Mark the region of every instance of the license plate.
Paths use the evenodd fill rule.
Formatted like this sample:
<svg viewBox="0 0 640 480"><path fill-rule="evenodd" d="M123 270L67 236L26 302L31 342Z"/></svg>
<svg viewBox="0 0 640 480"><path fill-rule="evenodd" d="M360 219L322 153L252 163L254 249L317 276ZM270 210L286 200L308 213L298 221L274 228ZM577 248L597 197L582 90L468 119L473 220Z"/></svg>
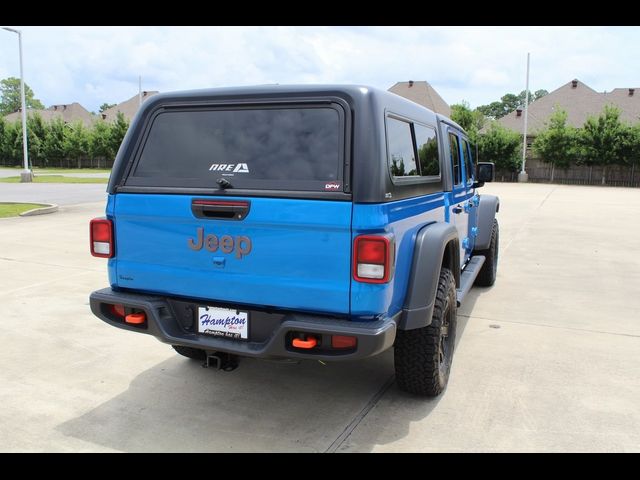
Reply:
<svg viewBox="0 0 640 480"><path fill-rule="evenodd" d="M209 335L228 338L243 339L248 339L248 313L230 308L206 307L198 307L198 332Z"/></svg>

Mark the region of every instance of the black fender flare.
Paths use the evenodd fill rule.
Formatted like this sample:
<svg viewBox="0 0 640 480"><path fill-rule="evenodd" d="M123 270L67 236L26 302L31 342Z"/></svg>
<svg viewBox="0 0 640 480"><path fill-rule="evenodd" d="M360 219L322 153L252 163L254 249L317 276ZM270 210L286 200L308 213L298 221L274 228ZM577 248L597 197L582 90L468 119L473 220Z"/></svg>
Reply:
<svg viewBox="0 0 640 480"><path fill-rule="evenodd" d="M499 197L492 195L481 194L479 200L477 220L478 234L475 240L474 250L485 250L490 247L491 239L491 234L494 220L496 214L499 210L500 204Z"/></svg>
<svg viewBox="0 0 640 480"><path fill-rule="evenodd" d="M438 222L425 225L416 235L412 266L406 295L398 328L405 330L420 328L429 325L431 322L440 273L445 257L449 260L447 267L452 269L457 286L460 282L460 263L459 259L460 251L458 232L455 226L449 223Z"/></svg>

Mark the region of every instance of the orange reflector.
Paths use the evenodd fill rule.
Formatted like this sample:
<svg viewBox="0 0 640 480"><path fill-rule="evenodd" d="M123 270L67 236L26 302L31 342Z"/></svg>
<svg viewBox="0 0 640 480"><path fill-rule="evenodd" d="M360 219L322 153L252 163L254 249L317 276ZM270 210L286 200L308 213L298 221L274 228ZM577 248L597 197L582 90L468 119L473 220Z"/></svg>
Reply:
<svg viewBox="0 0 640 480"><path fill-rule="evenodd" d="M142 324L146 321L146 317L145 313L131 313L133 314L126 315L125 320L126 323L133 324Z"/></svg>
<svg viewBox="0 0 640 480"><path fill-rule="evenodd" d="M354 348L357 344L357 337L351 336L333 335L331 340L333 348L340 349Z"/></svg>
<svg viewBox="0 0 640 480"><path fill-rule="evenodd" d="M292 345L297 348L307 349L311 349L315 347L317 345L317 341L315 337L311 336L310 336L305 340L298 338L294 338L292 342Z"/></svg>

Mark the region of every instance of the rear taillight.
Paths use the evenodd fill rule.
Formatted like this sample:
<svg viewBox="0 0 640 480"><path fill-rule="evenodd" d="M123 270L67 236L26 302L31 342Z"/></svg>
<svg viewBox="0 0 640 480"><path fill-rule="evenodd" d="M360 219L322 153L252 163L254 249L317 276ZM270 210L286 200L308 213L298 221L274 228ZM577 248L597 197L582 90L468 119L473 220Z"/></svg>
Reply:
<svg viewBox="0 0 640 480"><path fill-rule="evenodd" d="M113 226L112 221L103 218L92 219L90 223L90 244L91 254L96 257L111 258L114 256Z"/></svg>
<svg viewBox="0 0 640 480"><path fill-rule="evenodd" d="M389 281L393 266L395 245L392 238L386 235L360 235L354 239L354 259L353 276L356 281L368 283L385 283Z"/></svg>
<svg viewBox="0 0 640 480"><path fill-rule="evenodd" d="M111 313L120 318L123 319L125 318L125 309L124 305L118 304L114 304L109 306Z"/></svg>

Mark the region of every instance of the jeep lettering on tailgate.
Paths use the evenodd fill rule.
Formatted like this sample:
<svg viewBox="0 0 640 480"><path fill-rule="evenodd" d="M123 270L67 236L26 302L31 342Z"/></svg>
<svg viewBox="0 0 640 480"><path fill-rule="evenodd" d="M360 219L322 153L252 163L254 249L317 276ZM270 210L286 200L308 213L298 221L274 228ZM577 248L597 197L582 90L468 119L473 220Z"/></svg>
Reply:
<svg viewBox="0 0 640 480"><path fill-rule="evenodd" d="M203 227L197 227L197 240L189 238L187 242L190 249L198 251L204 247L211 252L215 252L219 249L224 253L232 253L235 249L235 254L236 258L241 259L252 251L252 243L249 237L243 236L239 236L233 237L229 235L223 235L221 238L214 234L209 234L205 236Z"/></svg>

